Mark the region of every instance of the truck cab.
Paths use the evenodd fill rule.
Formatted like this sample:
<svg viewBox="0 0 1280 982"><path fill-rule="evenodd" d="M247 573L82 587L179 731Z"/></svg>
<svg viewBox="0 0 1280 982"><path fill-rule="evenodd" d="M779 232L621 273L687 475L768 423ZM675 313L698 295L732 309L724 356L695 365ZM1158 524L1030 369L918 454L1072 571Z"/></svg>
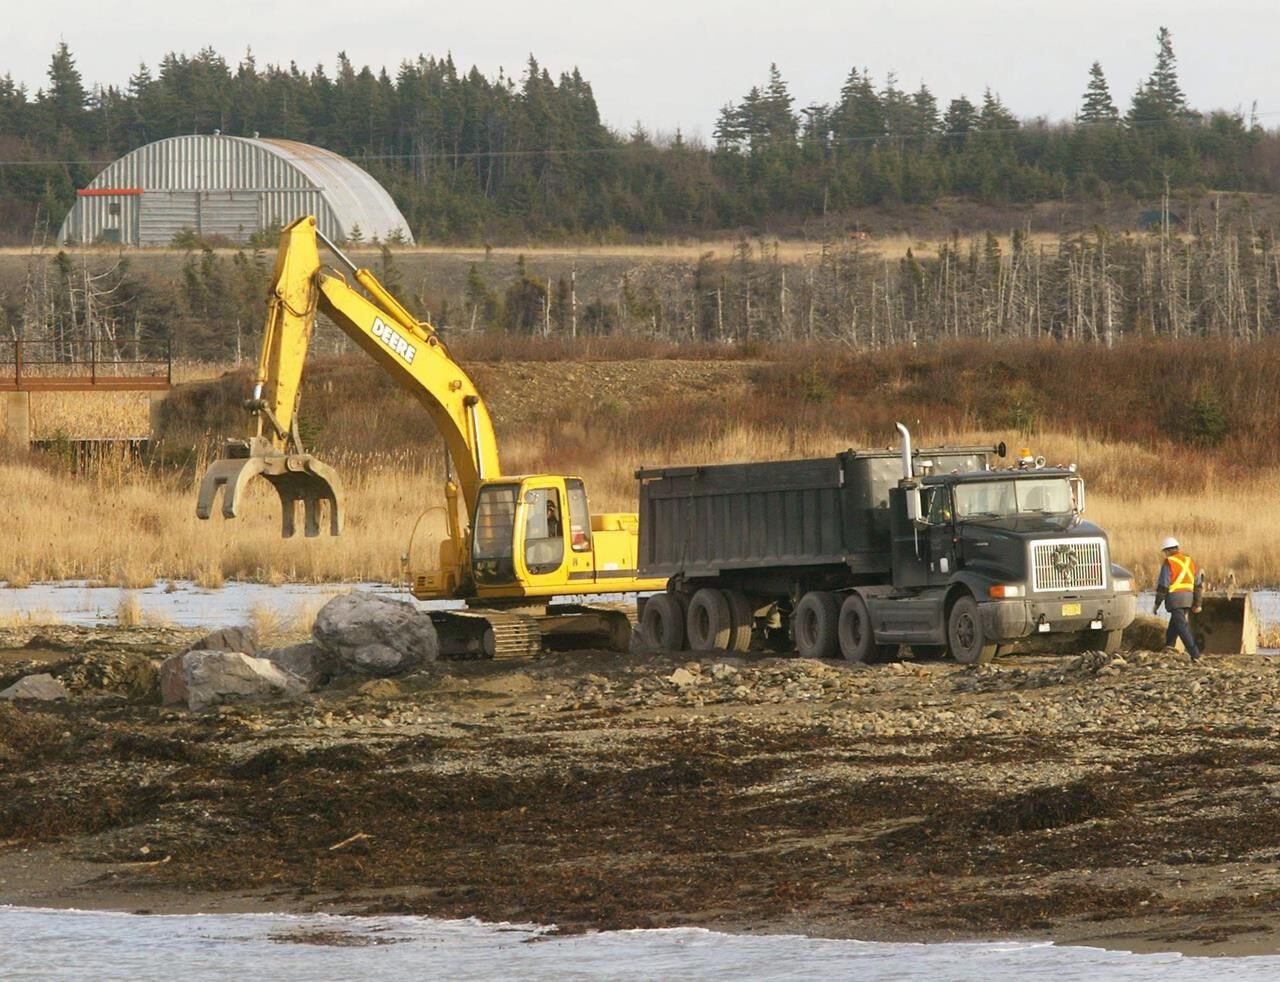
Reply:
<svg viewBox="0 0 1280 982"><path fill-rule="evenodd" d="M947 644L961 661L983 661L997 650L1040 647L1069 635L1084 635L1087 644L1114 651L1137 609L1132 573L1111 562L1106 532L1082 517L1085 499L1084 482L1072 468L1021 463L1017 467L928 476L903 482L891 494L894 593L899 599L915 595L937 608L927 620L934 626L930 642Z"/></svg>

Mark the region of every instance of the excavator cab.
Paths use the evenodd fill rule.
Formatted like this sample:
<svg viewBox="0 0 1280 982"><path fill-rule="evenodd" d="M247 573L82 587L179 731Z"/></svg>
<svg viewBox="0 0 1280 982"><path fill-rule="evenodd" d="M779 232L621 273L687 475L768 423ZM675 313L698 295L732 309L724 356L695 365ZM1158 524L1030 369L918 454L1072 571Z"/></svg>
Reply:
<svg viewBox="0 0 1280 982"><path fill-rule="evenodd" d="M522 583L530 587L552 578L563 586L560 574L570 550L567 521L582 523L575 510L569 511L565 484L580 482L551 477L535 477L518 482L493 482L481 487L473 520L472 551L472 569L477 586L482 588Z"/></svg>

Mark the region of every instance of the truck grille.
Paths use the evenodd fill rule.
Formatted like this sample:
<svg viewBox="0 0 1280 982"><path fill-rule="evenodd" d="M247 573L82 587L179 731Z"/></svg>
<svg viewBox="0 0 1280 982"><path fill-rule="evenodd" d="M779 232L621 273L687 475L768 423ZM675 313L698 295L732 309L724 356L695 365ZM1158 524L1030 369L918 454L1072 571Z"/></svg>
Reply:
<svg viewBox="0 0 1280 982"><path fill-rule="evenodd" d="M1096 590L1106 588L1107 557L1105 539L1067 539L1039 541L1032 544L1032 590L1037 591Z"/></svg>

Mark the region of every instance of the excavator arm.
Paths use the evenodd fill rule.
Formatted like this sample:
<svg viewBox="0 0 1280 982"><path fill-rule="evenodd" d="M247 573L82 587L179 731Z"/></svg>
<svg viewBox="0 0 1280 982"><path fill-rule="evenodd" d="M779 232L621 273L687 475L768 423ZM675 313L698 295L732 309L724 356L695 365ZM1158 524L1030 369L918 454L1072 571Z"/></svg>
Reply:
<svg viewBox="0 0 1280 982"><path fill-rule="evenodd" d="M342 489L336 472L303 450L298 434L297 418L302 372L317 313L324 313L407 391L420 401L444 438L452 470L446 486L449 534L459 549L463 540L455 509L459 490L470 515L482 481L501 474L491 417L472 380L455 361L431 324L415 319L368 270L358 268L318 231L313 216L289 224L281 233L258 370L246 407L252 416L248 439L229 445L227 456L212 465L201 483L196 514L207 520L221 489L223 517L235 518L242 490L254 476L261 475L274 485L282 502L284 537L294 534L297 503L304 505L306 535L319 535L321 504L327 504L331 534L340 534L342 524ZM356 285L320 262L319 246L322 242L348 270Z"/></svg>

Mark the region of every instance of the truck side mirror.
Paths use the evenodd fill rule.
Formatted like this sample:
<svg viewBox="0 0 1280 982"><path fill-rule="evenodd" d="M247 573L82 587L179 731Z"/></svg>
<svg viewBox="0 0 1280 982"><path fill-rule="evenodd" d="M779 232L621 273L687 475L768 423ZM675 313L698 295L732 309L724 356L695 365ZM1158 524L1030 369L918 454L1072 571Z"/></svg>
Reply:
<svg viewBox="0 0 1280 982"><path fill-rule="evenodd" d="M1078 477L1069 478L1069 485L1071 490L1073 509L1077 515L1083 514L1085 510L1085 488L1083 479Z"/></svg>
<svg viewBox="0 0 1280 982"><path fill-rule="evenodd" d="M917 523L921 522L923 517L922 512L921 492L919 486L912 485L904 488L906 513L909 520Z"/></svg>

